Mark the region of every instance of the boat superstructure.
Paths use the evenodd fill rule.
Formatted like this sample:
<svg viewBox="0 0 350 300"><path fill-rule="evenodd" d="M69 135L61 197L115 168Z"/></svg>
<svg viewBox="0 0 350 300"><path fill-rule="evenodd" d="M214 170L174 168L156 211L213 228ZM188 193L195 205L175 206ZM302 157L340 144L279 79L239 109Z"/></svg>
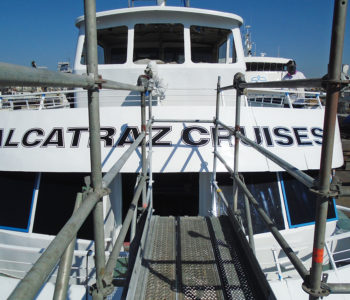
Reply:
<svg viewBox="0 0 350 300"><path fill-rule="evenodd" d="M23 299L36 296L43 280L49 281L38 297L64 299L68 282L70 299L82 299L89 285L93 299L101 299L111 292L116 300L123 296L129 299L156 299L160 289L164 298L205 299L231 299L235 290L246 298L267 299L296 299L348 290L348 285L319 285L321 271L326 269L330 282L341 282L350 271L347 266L350 237L339 228L340 220L334 199L340 184L332 183L332 193L328 193L331 170L343 164L339 130L321 103L294 108L290 100L277 103L277 96L256 106L245 94L247 88L272 88L319 87L332 82L325 79L282 82L245 82L246 63L240 35L241 18L237 15L200 9L160 6L127 8L94 14L94 1L86 1L86 16L76 19L79 34L73 75L2 64L1 84L60 86L77 89L67 91L69 104L64 107L37 107L32 103L15 110L10 104L0 111L1 185L6 186L5 198L10 198L1 213L0 236L2 285L8 286L4 293L12 299ZM118 273L127 256L130 268L125 278ZM316 180L322 158L321 173L320 181ZM331 86L327 90L329 97L335 96ZM342 4L336 2L336 10L342 11ZM81 232L77 232L92 210ZM51 284L57 279L58 283L54 292ZM129 253L125 242L131 242ZM23 281L13 290L18 281L24 277ZM76 211L70 219L76 201ZM316 233L321 229L326 235ZM56 261L61 258L59 269ZM336 49L342 45L331 45Z"/></svg>

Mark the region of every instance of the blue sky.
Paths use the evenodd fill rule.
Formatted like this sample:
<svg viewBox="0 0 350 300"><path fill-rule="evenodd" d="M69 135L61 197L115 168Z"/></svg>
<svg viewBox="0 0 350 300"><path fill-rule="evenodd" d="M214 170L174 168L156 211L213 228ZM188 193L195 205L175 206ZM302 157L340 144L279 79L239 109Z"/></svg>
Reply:
<svg viewBox="0 0 350 300"><path fill-rule="evenodd" d="M227 0L218 1L208 0L191 0L191 7L219 10L237 14L241 16L246 24L251 25L252 39L255 43L257 55L264 51L269 56L279 56L295 59L299 70L303 71L308 78L323 76L327 71L331 34L331 30L334 0L247 0L243 1ZM74 24L77 17L83 14L83 0L2 0L0 4L1 18L0 16L1 40L0 61L29 66L31 61L35 60L39 66L46 66L52 70L56 69L58 61L69 59L73 65L78 31ZM127 7L128 0L97 0L97 11L101 11L123 7ZM343 62L350 64L350 8L348 7L348 21L346 26ZM168 0L168 5L181 5L181 0ZM138 1L142 4L152 5L156 1Z"/></svg>

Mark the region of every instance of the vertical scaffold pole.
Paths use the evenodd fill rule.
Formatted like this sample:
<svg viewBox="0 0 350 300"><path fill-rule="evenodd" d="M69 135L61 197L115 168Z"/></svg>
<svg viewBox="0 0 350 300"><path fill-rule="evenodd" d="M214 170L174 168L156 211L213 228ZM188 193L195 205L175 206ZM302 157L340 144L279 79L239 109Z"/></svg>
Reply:
<svg viewBox="0 0 350 300"><path fill-rule="evenodd" d="M91 178L93 190L102 190L101 146L100 145L100 124L99 101L99 92L98 87L97 85L92 89L88 90L89 131L90 141ZM103 299L103 289L102 278L105 270L104 235L103 204L100 200L96 205L93 212L94 228L95 254L96 276L96 288L93 292L93 300ZM84 0L85 20L85 32L87 55L87 74L97 80L98 78L98 67L97 44L96 15L96 5L95 0Z"/></svg>
<svg viewBox="0 0 350 300"><path fill-rule="evenodd" d="M316 206L316 214L312 266L310 274L310 289L313 291L319 291L320 289L324 247L325 245L325 232L328 207L328 201L332 198L329 197L330 179L331 172L335 129L339 92L339 87L336 81L340 79L344 39L345 24L348 0L335 0L334 10L330 54L328 69L328 80L333 81L327 84L327 93L324 123L323 139L321 157L321 163L319 177L319 194ZM310 299L316 299L318 298L310 295Z"/></svg>
<svg viewBox="0 0 350 300"><path fill-rule="evenodd" d="M220 214L220 210L219 212L217 211L218 207L217 202L218 197L217 196L217 191L215 185L217 183L216 179L217 159L216 155L218 143L218 130L219 132L217 120L218 122L219 120L220 106L220 100L221 90L220 92L221 84L221 78L222 77L218 76L217 88L216 101L216 106L215 125L214 146L214 156L213 165L212 186L212 211L214 216L216 216Z"/></svg>
<svg viewBox="0 0 350 300"><path fill-rule="evenodd" d="M149 158L150 156L149 165L149 186L148 190L150 194L149 197L149 201L150 209L153 209L153 173L152 164L153 154L152 135L152 124L149 129ZM153 100L152 95L152 91L149 91L149 110L148 112L149 120L151 120L153 119L152 102Z"/></svg>
<svg viewBox="0 0 350 300"><path fill-rule="evenodd" d="M235 129L236 131L240 131L240 123L241 103L241 99L242 93L241 89L237 88L236 91L236 102L235 125ZM234 159L234 174L238 176L238 171L239 151L239 146L240 140L236 135L235 138ZM238 189L237 185L234 180L233 191L233 211L237 213L238 199Z"/></svg>
<svg viewBox="0 0 350 300"><path fill-rule="evenodd" d="M145 134L144 138L142 140L142 144L141 142L142 148L142 177L147 177L147 172L146 143L146 105L145 92L142 92L141 95L141 132L144 132ZM145 184L142 190L142 201L143 207L144 209L147 205L147 188L146 184Z"/></svg>
<svg viewBox="0 0 350 300"><path fill-rule="evenodd" d="M54 293L53 300L63 300L67 299L68 286L73 257L76 240L77 239L73 239L70 243L60 260L59 268L56 281ZM73 213L78 209L82 202L82 193L77 193L74 210Z"/></svg>

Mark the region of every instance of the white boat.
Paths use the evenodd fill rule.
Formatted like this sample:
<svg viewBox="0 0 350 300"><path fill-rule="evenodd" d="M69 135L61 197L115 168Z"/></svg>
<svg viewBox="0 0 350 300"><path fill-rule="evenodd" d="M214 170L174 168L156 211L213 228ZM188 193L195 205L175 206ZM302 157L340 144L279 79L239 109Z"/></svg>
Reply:
<svg viewBox="0 0 350 300"><path fill-rule="evenodd" d="M216 113L217 81L221 78L221 86L231 86L236 73L245 73L248 61L244 54L240 32L243 19L235 14L187 7L170 7L163 5L127 8L97 13L98 69L103 80L111 80L135 85L140 75L152 71L154 90L146 97L151 97L153 117L160 122L152 124L152 153L153 201L154 215L167 216L218 216L228 211L215 195L217 190L211 187L215 170L216 180L228 200L233 198L232 180L224 164L214 162L215 125L212 121ZM0 225L0 299L7 299L17 284L27 273L72 214L76 195L85 186L84 179L90 172L89 128L86 90L76 89L69 105L62 105L64 109L36 109L28 104L16 110L0 106L0 185L3 191ZM249 188L308 271L311 267L315 224L315 195L280 167L241 140L238 170ZM296 109L289 103L278 102L271 95L270 102L262 100L259 105L252 105L244 95L241 99L241 133L298 169L315 177L320 167L324 114L324 108L319 102ZM136 92L101 89L100 96L101 143L102 172L108 172L142 133L140 110L140 94ZM302 289L303 280L278 243L259 218L256 210L252 209L256 259L271 289L270 299L302 299L308 299L309 295ZM131 201L137 176L142 170L141 153L137 148L109 185L111 193L103 198L105 254L109 256L121 230L126 211ZM328 282L347 283L350 275L350 234L346 229L346 217L338 211L335 200L329 202L325 249L322 255L324 270L328 275ZM87 287L95 283L94 248L91 219L87 220L76 241L69 283L68 299L85 299ZM231 89L220 92L219 103L222 109L219 119L233 129L235 125L236 91ZM85 30L84 16L76 20L79 33L73 73L82 75L86 73ZM234 166L234 138L226 127L218 127L218 150L229 166ZM335 129L332 169L342 166L343 159L339 129ZM48 282L37 295L37 299L49 299L53 297L57 266L48 278ZM123 288L115 288L111 299L120 299ZM244 210L244 196L239 194L238 209ZM348 295L330 295L328 299L347 299ZM137 286L134 291L129 291L128 299L136 299ZM213 299L222 299L213 292ZM242 213L243 222L246 227L246 219Z"/></svg>

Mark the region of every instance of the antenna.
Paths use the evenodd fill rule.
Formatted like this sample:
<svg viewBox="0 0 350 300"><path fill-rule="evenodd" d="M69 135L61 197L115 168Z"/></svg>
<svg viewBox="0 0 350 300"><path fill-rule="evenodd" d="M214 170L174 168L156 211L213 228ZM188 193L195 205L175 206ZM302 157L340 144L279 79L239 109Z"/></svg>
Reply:
<svg viewBox="0 0 350 300"><path fill-rule="evenodd" d="M249 30L251 27L250 25L246 25L245 27L246 31L245 36L245 43L244 41L245 45L246 51L246 56L252 56L252 49L251 34Z"/></svg>

